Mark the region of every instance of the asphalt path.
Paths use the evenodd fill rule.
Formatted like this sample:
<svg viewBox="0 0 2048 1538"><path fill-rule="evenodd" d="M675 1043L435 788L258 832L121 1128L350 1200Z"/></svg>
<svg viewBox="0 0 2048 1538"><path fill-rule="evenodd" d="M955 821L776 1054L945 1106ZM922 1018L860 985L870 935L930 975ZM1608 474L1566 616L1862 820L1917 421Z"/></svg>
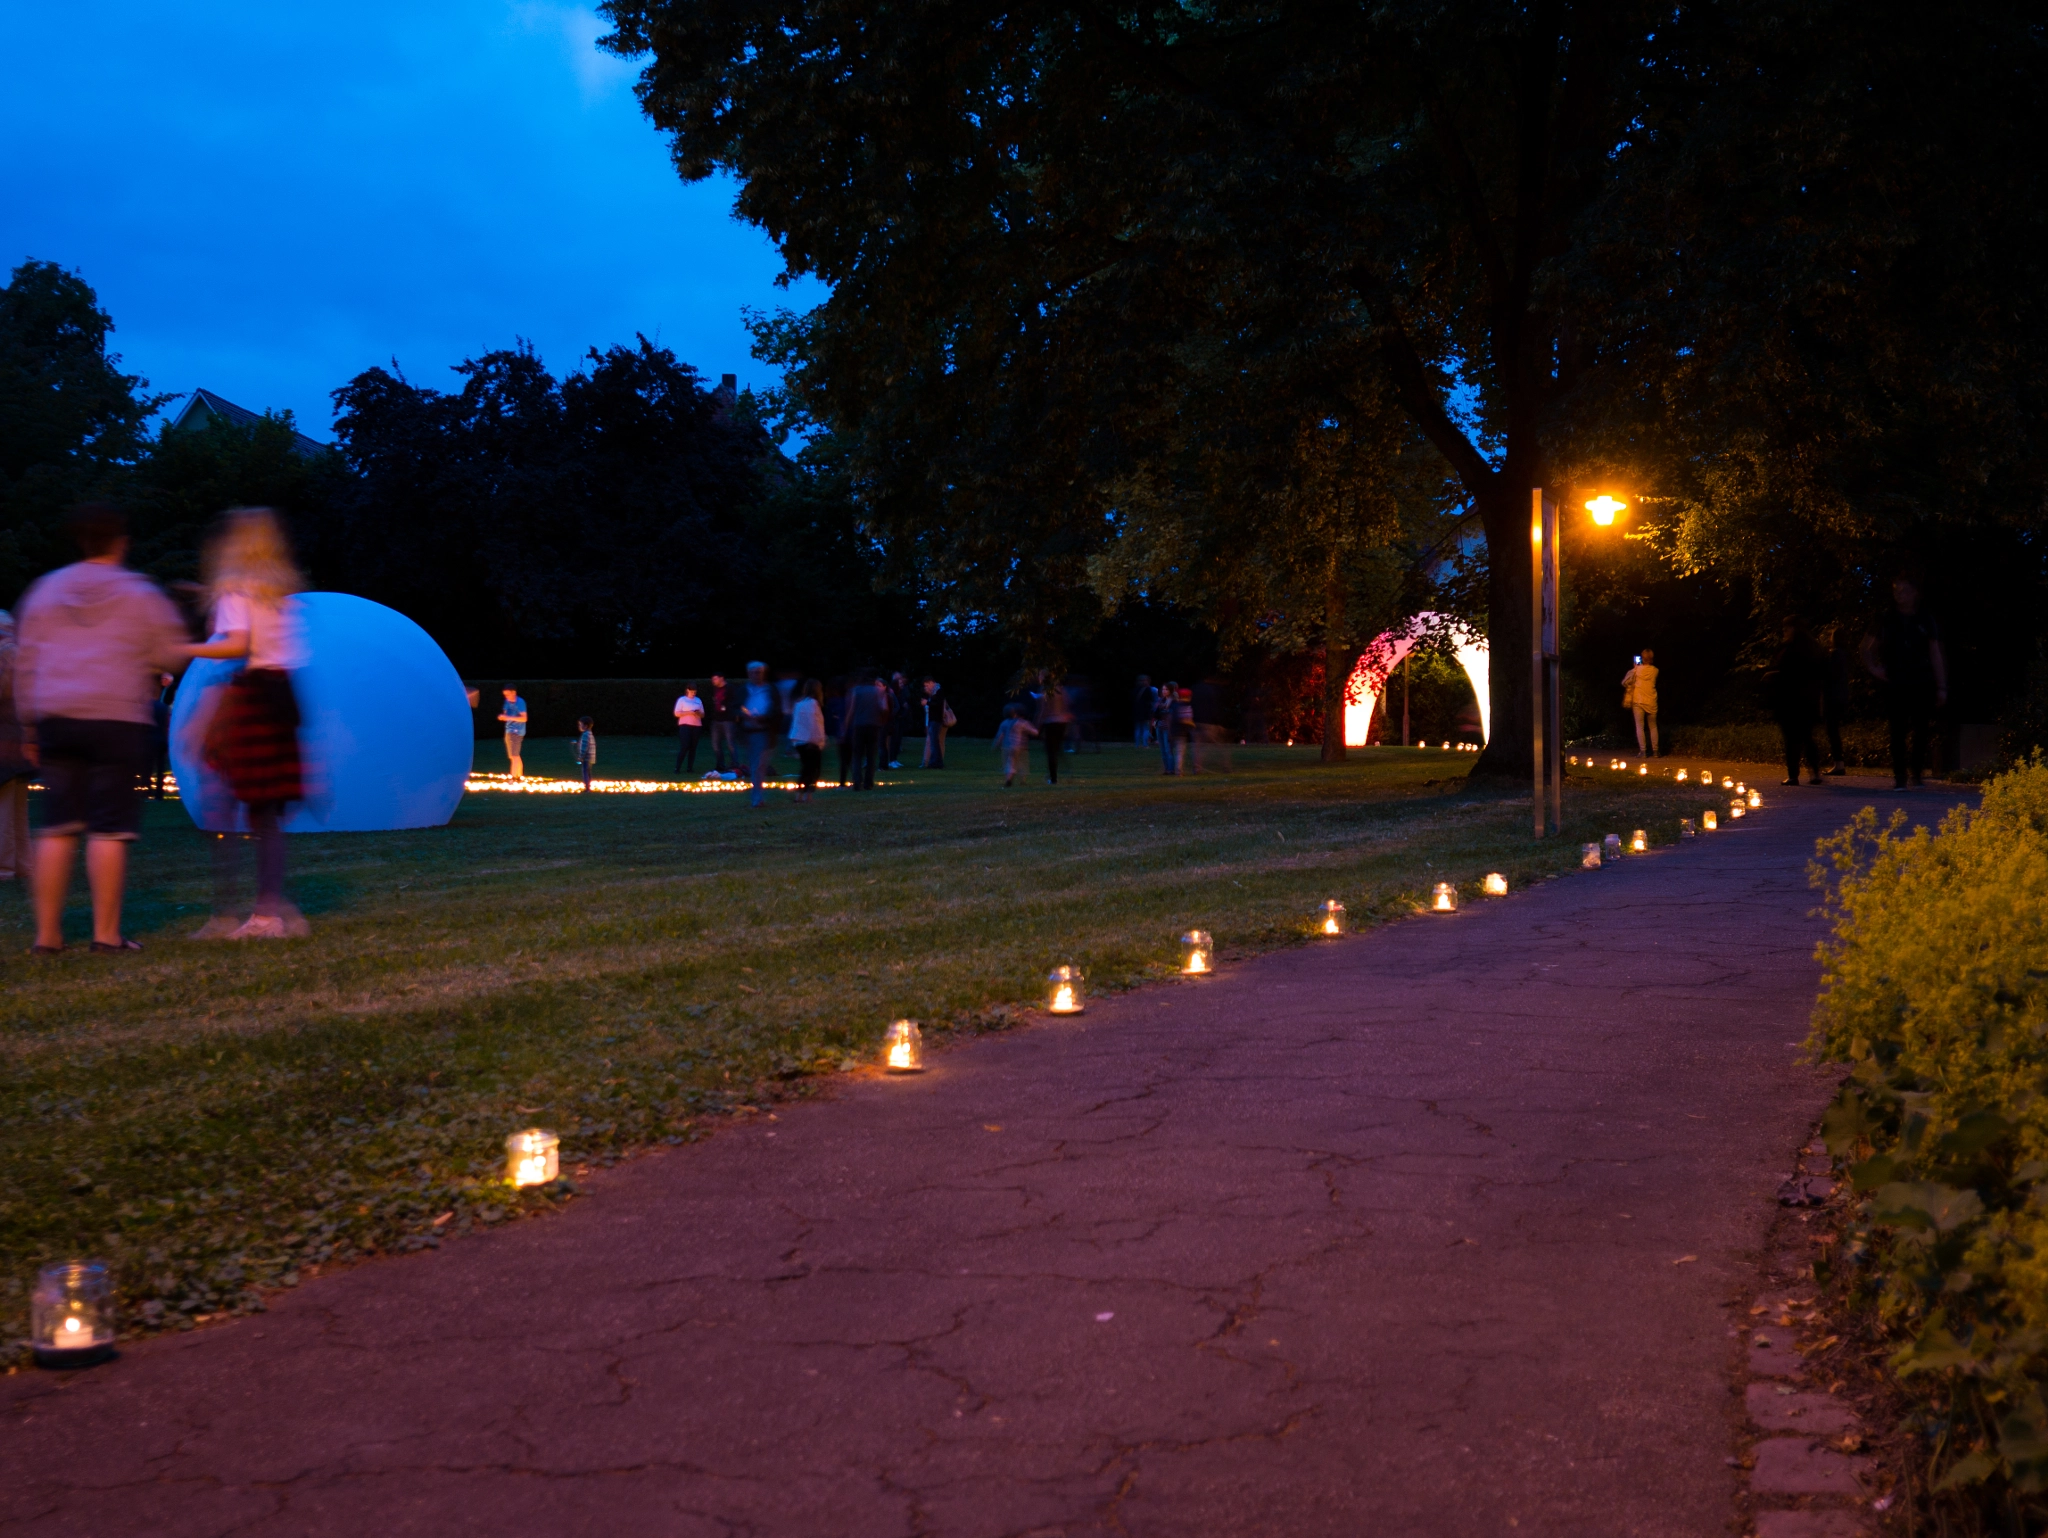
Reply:
<svg viewBox="0 0 2048 1538"><path fill-rule="evenodd" d="M1737 1351L1724 1306L1755 1279L1772 1199L1838 1076L1800 1061L1820 930L1805 872L1816 838L1875 796L1868 782L1772 793L1767 810L1708 838L1492 901L1240 963L937 1055L923 1077L845 1080L827 1097L598 1174L566 1213L317 1279L250 1319L134 1345L105 1368L0 1379L0 1533L46 1535L844 1535L1724 1535L1734 1510ZM1905 803L1928 822L1952 799L1929 791Z"/></svg>

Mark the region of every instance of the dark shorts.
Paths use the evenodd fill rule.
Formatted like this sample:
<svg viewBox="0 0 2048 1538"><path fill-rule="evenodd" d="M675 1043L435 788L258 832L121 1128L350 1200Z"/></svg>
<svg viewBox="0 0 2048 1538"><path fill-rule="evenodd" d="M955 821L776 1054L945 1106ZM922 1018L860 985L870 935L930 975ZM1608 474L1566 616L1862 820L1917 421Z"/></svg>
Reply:
<svg viewBox="0 0 2048 1538"><path fill-rule="evenodd" d="M49 717L37 724L42 776L46 792L41 834L125 840L137 837L142 806L137 779L150 771L155 727L141 723Z"/></svg>

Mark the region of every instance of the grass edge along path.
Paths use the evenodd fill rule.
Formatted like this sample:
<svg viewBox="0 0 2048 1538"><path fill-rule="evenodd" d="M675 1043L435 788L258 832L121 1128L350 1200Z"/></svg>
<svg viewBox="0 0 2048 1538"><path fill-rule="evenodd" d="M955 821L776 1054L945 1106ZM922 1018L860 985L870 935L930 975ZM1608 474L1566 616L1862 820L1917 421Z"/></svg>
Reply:
<svg viewBox="0 0 2048 1538"><path fill-rule="evenodd" d="M1073 788L1002 791L981 776L928 777L858 800L750 814L739 797L577 797L473 796L440 863L408 864L419 835L356 835L296 846L303 886L326 896L311 943L274 949L153 942L145 972L82 957L8 968L10 1070L0 1103L0 1155L13 1175L0 1201L0 1330L10 1371L24 1362L28 1289L38 1264L87 1253L114 1265L125 1335L262 1309L264 1293L363 1257L418 1249L574 1198L576 1169L701 1136L711 1121L819 1090L835 1072L869 1070L887 1018L921 1018L930 1044L1031 1020L1045 966L1077 959L1097 992L1171 979L1178 928L1198 921L1229 957L1311 942L1314 904L1336 895L1355 930L1411 915L1440 878L1473 902L1487 870L1507 873L1514 889L1578 868L1581 842L1641 826L1661 845L1711 801L1699 787L1617 773L1574 776L1566 837L1534 841L1526 798L1466 790L1463 760L1392 749L1326 768L1300 752L1241 753L1238 774L1180 783L1151 775L1148 755L1126 750L1075 766ZM159 807L138 907L196 918L195 836ZM504 1136L537 1123L562 1135L563 1180L513 1191L500 1177ZM540 852L575 850L590 874L573 884ZM674 836L697 857L682 873L665 864L658 836ZM465 991L478 974L517 984ZM509 877L482 862L510 850Z"/></svg>

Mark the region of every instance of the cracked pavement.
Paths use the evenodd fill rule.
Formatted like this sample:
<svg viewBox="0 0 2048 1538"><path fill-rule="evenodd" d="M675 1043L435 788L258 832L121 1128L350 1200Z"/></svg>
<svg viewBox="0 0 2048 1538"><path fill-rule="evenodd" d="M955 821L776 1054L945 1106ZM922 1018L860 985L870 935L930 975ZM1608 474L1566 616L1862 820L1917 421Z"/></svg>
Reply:
<svg viewBox="0 0 2048 1538"><path fill-rule="evenodd" d="M102 1369L0 1378L0 1534L609 1534L1035 1537L1088 1534L1725 1534L1738 1483L1726 1461L1744 1417L1722 1303L1754 1277L1777 1189L1838 1075L1798 1061L1816 980L1812 842L1873 798L1869 782L1771 794L1768 810L1712 837L1464 909L1242 962L937 1054L923 1077L842 1081L831 1095L599 1173L565 1213L319 1278L240 1322L136 1343ZM1955 798L1928 793L1905 803L1928 823Z"/></svg>

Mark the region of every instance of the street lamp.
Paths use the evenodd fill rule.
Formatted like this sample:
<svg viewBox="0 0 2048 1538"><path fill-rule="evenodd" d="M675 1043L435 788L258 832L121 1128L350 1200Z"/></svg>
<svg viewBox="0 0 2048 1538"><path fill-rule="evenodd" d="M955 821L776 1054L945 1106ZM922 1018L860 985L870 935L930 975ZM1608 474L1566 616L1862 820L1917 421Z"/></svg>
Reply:
<svg viewBox="0 0 2048 1538"><path fill-rule="evenodd" d="M1627 503L1610 495L1603 494L1586 501L1585 506L1594 523L1602 527L1612 526L1618 516L1626 511Z"/></svg>
<svg viewBox="0 0 2048 1538"><path fill-rule="evenodd" d="M1533 818L1536 837L1563 830L1562 793L1563 772L1560 652L1560 607L1562 503L1539 487L1532 489L1532 628ZM1610 527L1628 504L1604 492L1584 503L1595 525Z"/></svg>

